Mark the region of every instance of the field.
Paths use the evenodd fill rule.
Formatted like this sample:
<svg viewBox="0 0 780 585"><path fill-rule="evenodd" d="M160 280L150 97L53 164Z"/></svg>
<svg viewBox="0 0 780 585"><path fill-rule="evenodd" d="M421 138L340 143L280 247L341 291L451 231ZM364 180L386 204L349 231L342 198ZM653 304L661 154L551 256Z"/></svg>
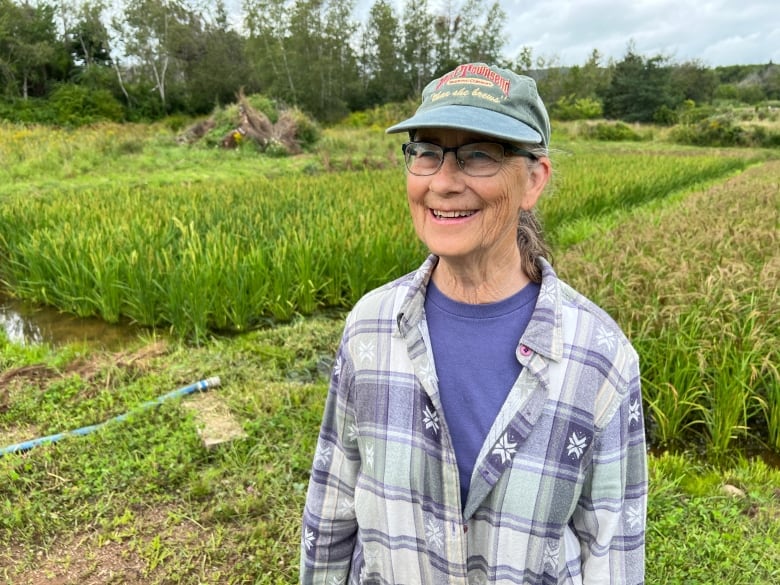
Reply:
<svg viewBox="0 0 780 585"><path fill-rule="evenodd" d="M292 159L264 159L245 151L225 153L176 147L165 128L103 127L72 133L0 127L0 156L11 164L0 167L0 277L17 296L112 321L127 319L156 328L117 354L85 345L20 347L0 340L0 446L107 420L170 390L216 374L223 379L215 394L240 423L247 437L209 450L199 443L196 418L181 400L146 410L92 434L0 458L0 573L11 583L294 583L297 573L298 522L331 360L345 312L363 292L418 265L423 253L407 221L397 140L369 131L328 130L320 151ZM648 583L772 583L780 579L780 554L774 545L780 535L780 318L777 313L780 265L780 163L776 151L681 148L667 143L613 144L560 140L554 158L557 176L540 207L560 275L612 313L641 353L646 407L653 446L648 554Z"/></svg>

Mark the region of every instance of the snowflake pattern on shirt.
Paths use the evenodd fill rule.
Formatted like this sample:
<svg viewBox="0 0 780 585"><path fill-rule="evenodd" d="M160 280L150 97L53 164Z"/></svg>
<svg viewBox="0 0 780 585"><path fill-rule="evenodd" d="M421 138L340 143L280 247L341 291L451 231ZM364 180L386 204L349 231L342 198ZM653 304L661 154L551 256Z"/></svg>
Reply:
<svg viewBox="0 0 780 585"><path fill-rule="evenodd" d="M570 422L565 436L565 440L560 455L560 463L572 466L579 466L584 457L591 447L593 439L593 431L585 427L574 422Z"/></svg>

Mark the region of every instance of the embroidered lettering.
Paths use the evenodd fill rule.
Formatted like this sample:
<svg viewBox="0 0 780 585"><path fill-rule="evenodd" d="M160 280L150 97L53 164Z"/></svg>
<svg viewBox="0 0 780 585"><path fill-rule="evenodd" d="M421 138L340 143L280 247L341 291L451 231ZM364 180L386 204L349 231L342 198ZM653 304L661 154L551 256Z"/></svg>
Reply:
<svg viewBox="0 0 780 585"><path fill-rule="evenodd" d="M442 77L437 85L436 90L451 83L478 83L477 78L482 77L488 82L497 86L501 89L505 96L508 96L510 89L510 84L509 80L490 69L487 65L466 64L458 66L455 70ZM466 77L470 77L470 80L459 80Z"/></svg>
<svg viewBox="0 0 780 585"><path fill-rule="evenodd" d="M500 98L486 93L478 88L472 90L471 95L475 97L489 101L493 103L500 103Z"/></svg>

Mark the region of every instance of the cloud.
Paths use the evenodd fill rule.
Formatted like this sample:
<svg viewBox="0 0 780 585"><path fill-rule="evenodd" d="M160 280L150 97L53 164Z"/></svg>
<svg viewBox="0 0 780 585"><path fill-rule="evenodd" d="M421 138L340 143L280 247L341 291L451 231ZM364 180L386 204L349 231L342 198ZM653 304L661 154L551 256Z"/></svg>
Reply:
<svg viewBox="0 0 780 585"><path fill-rule="evenodd" d="M629 3L616 0L551 1L532 4L519 0L502 0L501 4L508 15L507 30L511 32L506 54L514 58L523 46L531 47L534 55L555 58L563 65L583 64L594 48L606 57L619 60L625 55L629 42L633 42L636 52L646 56L665 55L677 61L698 60L710 66L733 64L763 63L780 60L780 12L775 1L746 2L737 0L723 0L707 2L686 2L679 0L641 0Z"/></svg>

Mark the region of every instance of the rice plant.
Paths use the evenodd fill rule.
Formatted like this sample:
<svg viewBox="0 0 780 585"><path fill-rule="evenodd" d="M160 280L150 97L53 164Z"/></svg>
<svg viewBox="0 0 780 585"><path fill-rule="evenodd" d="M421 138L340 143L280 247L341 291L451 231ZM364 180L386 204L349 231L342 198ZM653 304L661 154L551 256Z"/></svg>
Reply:
<svg viewBox="0 0 780 585"><path fill-rule="evenodd" d="M780 258L778 240L780 229L780 194L771 178L780 168L777 162L749 171L694 195L673 199L669 205L647 207L625 217L613 230L595 235L557 256L558 272L612 314L621 323L639 352L644 393L653 444L663 448L693 448L714 460L728 459L736 452L755 451L765 446L776 451L780 416L777 368L780 343Z"/></svg>
<svg viewBox="0 0 780 585"><path fill-rule="evenodd" d="M703 429L705 415L703 401L706 391L702 381L699 361L696 357L702 349L699 343L699 320L697 315L688 314L680 317L678 321L664 330L656 337L640 337L634 341L643 362L643 392L651 417L650 431L653 443L661 447L680 447L688 437L700 435Z"/></svg>
<svg viewBox="0 0 780 585"><path fill-rule="evenodd" d="M776 351L767 356L761 365L760 374L760 401L766 424L768 447L780 454L780 372L778 364L780 364L780 351Z"/></svg>

